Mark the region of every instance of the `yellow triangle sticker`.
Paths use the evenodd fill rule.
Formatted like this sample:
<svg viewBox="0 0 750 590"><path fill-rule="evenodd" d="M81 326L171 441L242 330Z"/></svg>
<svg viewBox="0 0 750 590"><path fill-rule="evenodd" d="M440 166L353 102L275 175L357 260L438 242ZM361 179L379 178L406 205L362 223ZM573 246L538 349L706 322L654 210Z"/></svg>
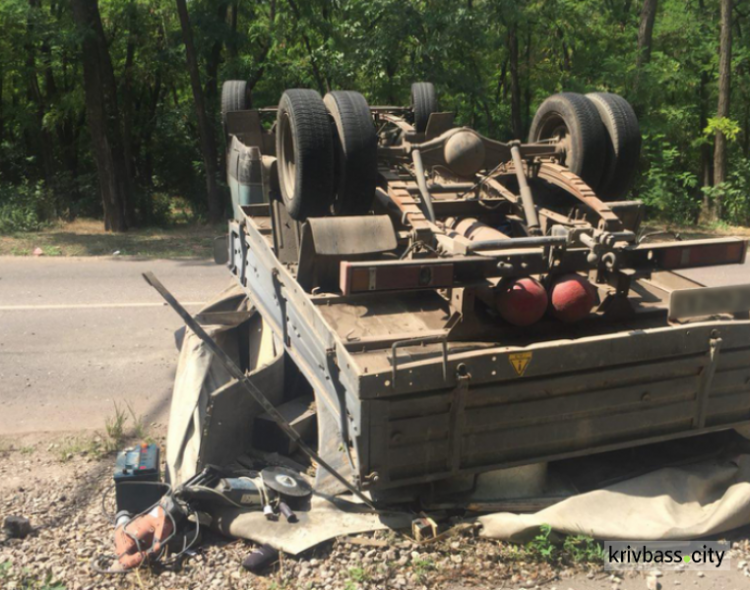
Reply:
<svg viewBox="0 0 750 590"><path fill-rule="evenodd" d="M521 352L519 353L514 353L509 355L508 359L518 375L519 376L523 376L526 370L532 359L533 353L531 352Z"/></svg>

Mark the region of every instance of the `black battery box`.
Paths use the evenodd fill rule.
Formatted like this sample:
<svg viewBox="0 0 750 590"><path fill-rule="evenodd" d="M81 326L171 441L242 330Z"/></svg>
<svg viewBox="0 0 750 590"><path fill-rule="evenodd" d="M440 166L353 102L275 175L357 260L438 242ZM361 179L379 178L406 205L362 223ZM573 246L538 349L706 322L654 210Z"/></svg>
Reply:
<svg viewBox="0 0 750 590"><path fill-rule="evenodd" d="M160 471L159 467L160 453L157 444L144 444L120 451L117 456L114 474L117 508L117 512L126 511L132 514L137 514L144 511L159 501L167 489L167 485L160 485Z"/></svg>

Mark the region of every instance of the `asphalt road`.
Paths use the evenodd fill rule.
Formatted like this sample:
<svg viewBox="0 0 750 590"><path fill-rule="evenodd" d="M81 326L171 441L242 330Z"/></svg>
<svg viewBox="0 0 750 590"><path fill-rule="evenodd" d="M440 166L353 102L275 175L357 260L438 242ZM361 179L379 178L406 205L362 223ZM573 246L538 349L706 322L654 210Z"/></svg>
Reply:
<svg viewBox="0 0 750 590"><path fill-rule="evenodd" d="M143 280L141 273L151 270L181 302L194 311L229 284L230 276L226 268L207 261L136 260L113 258L54 258L0 257L0 436L26 432L90 430L102 430L106 418L114 414L114 402L129 402L137 414L146 416L149 421L164 422L167 415L177 357L173 334L182 325L179 318Z"/></svg>

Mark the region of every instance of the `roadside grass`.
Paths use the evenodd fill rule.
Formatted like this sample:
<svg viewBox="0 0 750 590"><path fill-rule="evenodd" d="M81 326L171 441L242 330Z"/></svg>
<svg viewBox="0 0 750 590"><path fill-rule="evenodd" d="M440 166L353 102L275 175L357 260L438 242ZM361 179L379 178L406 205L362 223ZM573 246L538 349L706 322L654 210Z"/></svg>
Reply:
<svg viewBox="0 0 750 590"><path fill-rule="evenodd" d="M21 580L14 583L13 587L23 590L66 590L67 587L63 584L55 581L52 574L48 573L43 579L33 574L29 568L23 568ZM14 567L9 561L0 563L0 583L5 580L9 580L11 575L11 569ZM0 588L5 587L1 583Z"/></svg>
<svg viewBox="0 0 750 590"><path fill-rule="evenodd" d="M113 414L105 418L104 432L68 438L59 443L52 445L59 462L66 462L78 455L89 456L96 460L119 450L131 441L155 442L149 435L143 416L138 416L130 404L126 403L124 408L114 402L114 409Z"/></svg>
<svg viewBox="0 0 750 590"><path fill-rule="evenodd" d="M36 450L36 446L32 445L16 446L10 439L0 438L0 455L5 455L13 451L17 451L25 455L29 455L33 454Z"/></svg>
<svg viewBox="0 0 750 590"><path fill-rule="evenodd" d="M428 558L421 558L412 561L412 568L419 582L424 584L429 573L437 569L436 563Z"/></svg>
<svg viewBox="0 0 750 590"><path fill-rule="evenodd" d="M733 226L723 222L719 222L708 224L685 225L670 223L666 221L653 221L647 220L642 224L640 234L650 234L654 232L659 232L659 235L654 235L654 241L672 241L678 234L682 240L694 239L700 239L727 236L750 237L750 227L738 226Z"/></svg>
<svg viewBox="0 0 750 590"><path fill-rule="evenodd" d="M559 535L554 532L549 524L540 525L539 533L530 541L524 545L506 545L504 552L504 558L510 561L540 562L552 565L589 565L600 566L603 562L605 555L603 547L594 539L585 535Z"/></svg>
<svg viewBox="0 0 750 590"><path fill-rule="evenodd" d="M116 255L155 258L176 258L203 259L213 257L213 239L226 233L225 224L178 223L166 228L151 228L135 229L122 234L104 231L102 221L91 219L79 219L69 223L59 223L35 232L21 232L8 235L0 235L0 255L31 256L37 247L42 251L44 256L109 256Z"/></svg>

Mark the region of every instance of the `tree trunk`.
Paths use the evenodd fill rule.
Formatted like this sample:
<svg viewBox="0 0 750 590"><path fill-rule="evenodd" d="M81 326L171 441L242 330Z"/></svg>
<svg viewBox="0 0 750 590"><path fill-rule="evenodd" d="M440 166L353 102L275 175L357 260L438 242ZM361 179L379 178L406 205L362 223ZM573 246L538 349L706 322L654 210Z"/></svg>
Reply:
<svg viewBox="0 0 750 590"><path fill-rule="evenodd" d="M301 36L308 53L311 67L313 71L313 75L316 81L320 94L323 95L330 90L326 80L322 74L317 62L310 39L304 32L304 23L302 23L301 13L298 6L294 0L288 0L288 3L294 14L298 25L302 29Z"/></svg>
<svg viewBox="0 0 750 590"><path fill-rule="evenodd" d="M204 162L206 179L209 219L213 222L219 221L222 217L222 204L217 179L217 151L213 127L207 114L196 54L194 47L193 38L186 0L176 0L186 53L186 58L195 106L201 150Z"/></svg>
<svg viewBox="0 0 750 590"><path fill-rule="evenodd" d="M231 59L235 60L238 56L237 41L237 26L238 22L239 0L233 0L230 5L229 23L230 31L229 39L227 43L227 49Z"/></svg>
<svg viewBox="0 0 750 590"><path fill-rule="evenodd" d="M713 175L711 147L708 142L703 142L700 147L701 163L701 187L708 187L712 185L713 181ZM702 136L708 120L708 73L704 70L701 75L699 90L699 125ZM711 200L708 194L704 192L703 194L702 207L700 215L701 220L710 218L711 212Z"/></svg>
<svg viewBox="0 0 750 590"><path fill-rule="evenodd" d="M0 62L0 145L4 138L4 124L3 101L4 75L3 64Z"/></svg>
<svg viewBox="0 0 750 590"><path fill-rule="evenodd" d="M47 110L45 98L42 93L38 80L38 75L36 61L36 52L34 42L35 33L32 13L27 20L26 62L25 60L28 96L30 102L35 105L34 122L34 128L30 135L29 140L34 147L39 156L43 176L47 189L53 190L55 177L54 164L54 159L52 151L52 138L50 133L43 123L44 117ZM38 0L29 0L30 11L38 10L40 5Z"/></svg>
<svg viewBox="0 0 750 590"><path fill-rule="evenodd" d="M531 120L532 84L531 67L532 28L532 24L529 20L527 24L528 29L527 31L525 53L525 100L524 109L523 134L527 133L530 128ZM519 139L523 139L521 136Z"/></svg>
<svg viewBox="0 0 750 590"><path fill-rule="evenodd" d="M521 91L519 77L519 54L518 31L518 25L514 22L509 29L508 36L509 61L511 78L511 127L513 139L521 139L522 135L521 102Z"/></svg>
<svg viewBox="0 0 750 590"><path fill-rule="evenodd" d="M221 56L225 38L229 35L221 35L219 39L215 40L209 53L206 63L206 81L204 93L206 104L210 112L216 112L218 109L218 72L221 60ZM226 23L229 13L229 4L225 2L219 2L217 10L217 22Z"/></svg>
<svg viewBox="0 0 750 590"><path fill-rule="evenodd" d="M135 177L134 154L134 116L133 93L133 72L135 59L137 30L136 15L137 8L135 2L131 1L128 6L128 32L126 48L126 58L122 76L121 88L121 115L123 135L123 148L127 173L132 182ZM135 223L135 198L130 198L126 210L127 220L129 227Z"/></svg>
<svg viewBox="0 0 750 590"><path fill-rule="evenodd" d="M717 114L717 118L728 118L730 114L730 96L732 41L731 21L733 0L721 0L721 24L719 58L719 90ZM721 131L717 130L715 139L714 156L714 187L724 182L727 176L726 137ZM722 215L722 198L718 194L713 205L713 210L711 215L713 219L720 219Z"/></svg>
<svg viewBox="0 0 750 590"><path fill-rule="evenodd" d="M640 18L640 24L638 33L637 56L636 66L639 71L642 66L650 61L651 53L653 30L657 8L658 0L644 0Z"/></svg>
<svg viewBox="0 0 750 590"><path fill-rule="evenodd" d="M640 18L640 23L638 33L636 64L636 71L634 83L634 90L637 92L639 85L641 73L643 65L650 61L652 45L653 30L657 9L658 0L644 0Z"/></svg>
<svg viewBox="0 0 750 590"><path fill-rule="evenodd" d="M97 0L71 0L73 17L82 40L80 60L83 66L86 113L98 174L104 212L105 229L116 231L128 230L127 213L128 202L131 198L131 186L124 153L115 79L107 43L101 21Z"/></svg>

